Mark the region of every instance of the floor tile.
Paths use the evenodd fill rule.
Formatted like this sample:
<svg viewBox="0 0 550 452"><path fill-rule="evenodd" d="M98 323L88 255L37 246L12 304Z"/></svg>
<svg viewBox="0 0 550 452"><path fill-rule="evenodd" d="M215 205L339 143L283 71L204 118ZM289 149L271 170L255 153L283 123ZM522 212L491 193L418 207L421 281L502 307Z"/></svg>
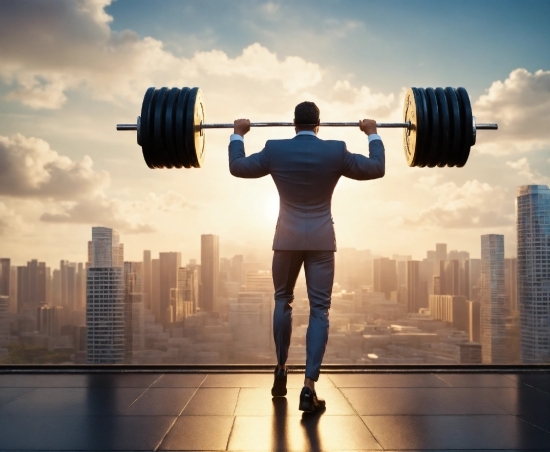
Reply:
<svg viewBox="0 0 550 452"><path fill-rule="evenodd" d="M270 391L263 388L242 388L239 394L237 405L235 411L235 416L284 415L282 416L302 414L298 409L299 401L299 397L301 389L295 388L289 388L286 397L271 397ZM317 391L319 396L326 400L327 409L325 413L328 415L354 415L355 411L337 388L319 388Z"/></svg>
<svg viewBox="0 0 550 452"><path fill-rule="evenodd" d="M550 373L538 373L536 374L520 374L516 375L516 378L519 383L536 388L550 394Z"/></svg>
<svg viewBox="0 0 550 452"><path fill-rule="evenodd" d="M4 388L0 387L0 406L17 399L21 397L34 391L34 388Z"/></svg>
<svg viewBox="0 0 550 452"><path fill-rule="evenodd" d="M163 376L162 374L140 373L106 373L102 374L87 374L86 387L114 387L137 388L147 388Z"/></svg>
<svg viewBox="0 0 550 452"><path fill-rule="evenodd" d="M0 387L61 387L65 388L74 387L85 387L89 378L89 374L0 374Z"/></svg>
<svg viewBox="0 0 550 452"><path fill-rule="evenodd" d="M160 442L174 421L175 417L151 416L0 416L0 449L33 450L137 450L153 450Z"/></svg>
<svg viewBox="0 0 550 452"><path fill-rule="evenodd" d="M412 449L416 450L433 449L510 449L514 450L523 449L544 449L550 447L550 434L530 425L511 415L471 415L467 416L361 416L374 436L385 449Z"/></svg>
<svg viewBox="0 0 550 452"><path fill-rule="evenodd" d="M517 388L475 388L469 389L475 397L484 397L488 398L496 405L502 408L511 414L518 415L550 416L550 394L528 386L521 386Z"/></svg>
<svg viewBox="0 0 550 452"><path fill-rule="evenodd" d="M165 374L154 383L152 387L196 387L200 386L202 382L206 379L207 375L205 374Z"/></svg>
<svg viewBox="0 0 550 452"><path fill-rule="evenodd" d="M169 432L160 446L159 450L192 450L196 451L203 450L225 450L234 420L233 416L183 416L178 418L176 422Z"/></svg>
<svg viewBox="0 0 550 452"><path fill-rule="evenodd" d="M472 388L477 387L517 387L518 383L512 379L500 374L468 374L464 373L446 374L438 373L437 375L443 380L448 383L453 387L468 387Z"/></svg>
<svg viewBox="0 0 550 452"><path fill-rule="evenodd" d="M344 388L347 387L449 387L450 385L433 374L329 374L328 376L336 387Z"/></svg>
<svg viewBox="0 0 550 452"><path fill-rule="evenodd" d="M55 416L70 415L112 415L119 414L128 407L143 393L144 389L139 388L39 388L27 395L4 405L0 406L0 415L26 415L30 416L41 415Z"/></svg>
<svg viewBox="0 0 550 452"><path fill-rule="evenodd" d="M489 398L478 392L472 393L472 389L464 388L342 388L343 394L360 415L421 415L438 414L442 415L463 414L508 414L505 410L494 405Z"/></svg>
<svg viewBox="0 0 550 452"><path fill-rule="evenodd" d="M273 384L273 374L209 374L200 387L223 387L254 388L265 387L270 389ZM304 384L304 374L300 373L289 373L287 377L287 387L302 388ZM330 387L334 387L334 385L326 374L321 374L315 386L319 388Z"/></svg>
<svg viewBox="0 0 550 452"><path fill-rule="evenodd" d="M229 442L228 450L265 450L284 451L353 450L380 450L381 448L358 416L328 416L321 414L309 414L311 415L280 417L266 416L237 416Z"/></svg>
<svg viewBox="0 0 550 452"><path fill-rule="evenodd" d="M150 388L133 403L121 413L125 415L161 415L168 416L172 415L176 416L179 415L195 393L196 388Z"/></svg>
<svg viewBox="0 0 550 452"><path fill-rule="evenodd" d="M186 416L191 415L233 415L236 405L239 392L239 388L199 388L191 400L181 414Z"/></svg>

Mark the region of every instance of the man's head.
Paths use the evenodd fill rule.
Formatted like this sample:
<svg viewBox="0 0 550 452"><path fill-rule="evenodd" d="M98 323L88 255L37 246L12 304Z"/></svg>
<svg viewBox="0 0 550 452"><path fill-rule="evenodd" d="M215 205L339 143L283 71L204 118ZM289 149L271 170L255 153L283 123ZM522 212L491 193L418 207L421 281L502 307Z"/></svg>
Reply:
<svg viewBox="0 0 550 452"><path fill-rule="evenodd" d="M307 130L314 131L317 133L320 120L320 112L318 108L315 103L306 101L299 104L295 107L294 122L296 127L296 131Z"/></svg>

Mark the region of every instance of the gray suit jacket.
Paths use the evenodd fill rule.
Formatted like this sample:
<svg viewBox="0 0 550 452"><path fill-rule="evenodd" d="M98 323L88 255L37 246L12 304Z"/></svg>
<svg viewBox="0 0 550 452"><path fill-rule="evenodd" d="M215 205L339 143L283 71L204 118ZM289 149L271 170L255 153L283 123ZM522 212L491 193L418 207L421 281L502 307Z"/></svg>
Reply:
<svg viewBox="0 0 550 452"><path fill-rule="evenodd" d="M359 180L367 180L383 177L385 172L384 146L381 140L372 140L369 145L369 157L359 154L353 154L347 151L344 141L323 140L311 135L297 135L293 139L269 140L262 151L246 157L243 142L237 139L229 143L229 167L232 175L244 178L258 178L270 174L276 184L280 198L280 210L272 250L317 250L336 251L336 243L331 210L331 200L334 189L341 176Z"/></svg>

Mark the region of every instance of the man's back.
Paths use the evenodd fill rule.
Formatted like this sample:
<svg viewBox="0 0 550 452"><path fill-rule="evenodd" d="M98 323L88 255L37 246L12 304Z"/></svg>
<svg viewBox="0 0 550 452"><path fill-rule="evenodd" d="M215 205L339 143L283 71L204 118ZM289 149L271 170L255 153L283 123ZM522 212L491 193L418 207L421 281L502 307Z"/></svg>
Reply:
<svg viewBox="0 0 550 452"><path fill-rule="evenodd" d="M280 195L280 210L273 245L273 250L335 250L336 246L334 229L331 213L331 201L334 188L342 175L356 179L366 180L384 176L384 152L382 143L379 139L370 143L371 158L348 152L343 141L322 140L311 134L299 134L292 139L268 141L264 149L259 153L244 158L244 144L240 141L232 141L229 148L230 156L230 170L233 175L241 177L260 177L271 174Z"/></svg>

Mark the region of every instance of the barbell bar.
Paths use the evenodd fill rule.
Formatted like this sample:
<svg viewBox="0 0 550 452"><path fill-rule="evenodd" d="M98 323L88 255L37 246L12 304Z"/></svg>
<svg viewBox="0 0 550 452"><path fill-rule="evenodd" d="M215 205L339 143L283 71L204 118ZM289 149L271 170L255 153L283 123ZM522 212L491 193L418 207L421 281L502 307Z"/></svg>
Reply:
<svg viewBox="0 0 550 452"><path fill-rule="evenodd" d="M404 109L404 122L376 123L378 128L402 128L405 155L408 165L417 167L452 166L462 167L468 159L471 147L476 143L476 130L498 130L498 125L494 123L479 124L473 115L468 94L464 88L409 88L405 96ZM141 113L136 124L117 124L116 129L120 131L137 131L137 142L141 146L146 164L151 168L162 168L201 167L204 161L205 145L205 137L204 130L233 128L233 123L204 123L205 110L202 92L199 88L164 88L156 89L152 87L146 91L142 105ZM293 122L253 122L250 127L295 127ZM323 122L318 125L324 127L358 127L358 121L351 122Z"/></svg>

